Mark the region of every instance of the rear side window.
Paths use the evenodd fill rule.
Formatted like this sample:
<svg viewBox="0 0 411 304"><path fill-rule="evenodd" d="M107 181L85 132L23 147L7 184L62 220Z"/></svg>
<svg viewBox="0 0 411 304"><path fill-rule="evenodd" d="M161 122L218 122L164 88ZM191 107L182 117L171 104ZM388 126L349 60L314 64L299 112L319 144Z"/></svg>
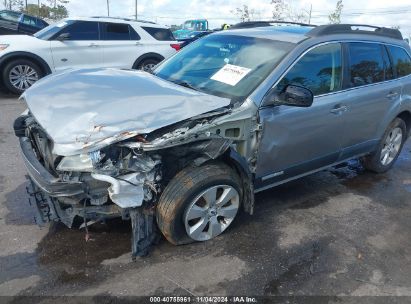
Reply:
<svg viewBox="0 0 411 304"><path fill-rule="evenodd" d="M411 74L411 59L408 53L403 49L399 47L392 46L388 46L388 48L390 52L392 59L395 72L396 70L397 77L403 77Z"/></svg>
<svg viewBox="0 0 411 304"><path fill-rule="evenodd" d="M23 23L27 25L33 26L37 26L36 21L36 19L28 16L24 15L23 19Z"/></svg>
<svg viewBox="0 0 411 304"><path fill-rule="evenodd" d="M140 40L139 36L132 27L127 24L113 23L101 23L102 33L102 38L103 40L112 41L119 41Z"/></svg>
<svg viewBox="0 0 411 304"><path fill-rule="evenodd" d="M386 70L387 68L384 62L383 55L383 46L376 43L348 43L349 55L349 87L356 87L381 82L387 79L390 79Z"/></svg>
<svg viewBox="0 0 411 304"><path fill-rule="evenodd" d="M337 91L341 89L342 75L342 70L341 59L342 55L341 48L341 44L337 43L333 43L317 47L306 54L296 63L280 82L277 87L278 90L283 90L286 85L291 84L301 85L311 90L314 95L318 95L325 94Z"/></svg>
<svg viewBox="0 0 411 304"><path fill-rule="evenodd" d="M142 27L145 31L149 33L151 36L157 40L162 41L174 41L175 39L172 33L169 29L160 28L148 27Z"/></svg>
<svg viewBox="0 0 411 304"><path fill-rule="evenodd" d="M67 33L71 36L67 40L77 41L88 40L94 41L92 40L99 40L99 27L98 22L81 21L77 21L70 25L69 25L60 32L59 35Z"/></svg>

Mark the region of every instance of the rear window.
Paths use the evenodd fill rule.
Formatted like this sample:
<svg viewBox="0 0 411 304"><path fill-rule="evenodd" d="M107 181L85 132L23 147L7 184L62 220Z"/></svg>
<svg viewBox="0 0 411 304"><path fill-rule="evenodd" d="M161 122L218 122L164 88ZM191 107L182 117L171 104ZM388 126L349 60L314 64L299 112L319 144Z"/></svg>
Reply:
<svg viewBox="0 0 411 304"><path fill-rule="evenodd" d="M169 29L160 28L148 27L142 27L145 31L149 33L151 36L157 40L162 41L174 41L175 39L172 33Z"/></svg>
<svg viewBox="0 0 411 304"><path fill-rule="evenodd" d="M389 51L390 51L393 63L394 70L396 71L397 77L403 77L411 74L411 59L408 53L403 49L399 47L392 46L388 46Z"/></svg>
<svg viewBox="0 0 411 304"><path fill-rule="evenodd" d="M4 11L0 11L0 18L1 18L5 20L11 21L18 22L18 21L20 17L22 15L14 12Z"/></svg>

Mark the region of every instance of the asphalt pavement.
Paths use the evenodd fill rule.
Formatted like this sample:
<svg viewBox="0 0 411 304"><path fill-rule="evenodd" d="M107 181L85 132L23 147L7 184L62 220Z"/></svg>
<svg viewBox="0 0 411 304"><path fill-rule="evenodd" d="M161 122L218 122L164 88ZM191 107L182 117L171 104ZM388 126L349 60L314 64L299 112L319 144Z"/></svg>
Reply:
<svg viewBox="0 0 411 304"><path fill-rule="evenodd" d="M411 296L411 140L406 145L395 167L386 174L378 175L367 172L354 160L342 166L316 174L258 194L254 216L242 214L227 232L211 241L176 247L162 239L149 256L133 262L130 257L130 224L117 221L91 226L91 240L86 243L84 231L70 229L55 223L39 229L35 224L27 201L25 171L19 152L18 143L12 131L13 120L26 108L14 96L0 95L0 295L4 301L19 302L14 296L46 296L77 295L89 297L97 302L98 296L113 298L120 296L163 295L199 296L222 295L277 296ZM41 302L43 298L35 298L29 302ZM367 297L347 299L367 299ZM393 298L407 300L411 298Z"/></svg>

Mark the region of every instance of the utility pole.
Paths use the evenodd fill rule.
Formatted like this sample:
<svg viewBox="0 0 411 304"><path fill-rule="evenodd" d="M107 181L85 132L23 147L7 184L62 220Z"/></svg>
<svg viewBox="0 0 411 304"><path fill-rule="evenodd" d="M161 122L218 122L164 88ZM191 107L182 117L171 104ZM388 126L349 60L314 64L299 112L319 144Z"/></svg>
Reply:
<svg viewBox="0 0 411 304"><path fill-rule="evenodd" d="M25 0L25 9L27 13L28 7L28 0Z"/></svg>
<svg viewBox="0 0 411 304"><path fill-rule="evenodd" d="M110 16L110 7L109 0L107 0L107 8L108 16Z"/></svg>
<svg viewBox="0 0 411 304"><path fill-rule="evenodd" d="M136 20L139 18L137 17L138 15L138 0L135 0L135 14Z"/></svg>
<svg viewBox="0 0 411 304"><path fill-rule="evenodd" d="M311 3L309 15L309 20L308 24L311 24L312 10L312 5Z"/></svg>
<svg viewBox="0 0 411 304"><path fill-rule="evenodd" d="M38 16L36 17L40 17L40 0L38 0Z"/></svg>

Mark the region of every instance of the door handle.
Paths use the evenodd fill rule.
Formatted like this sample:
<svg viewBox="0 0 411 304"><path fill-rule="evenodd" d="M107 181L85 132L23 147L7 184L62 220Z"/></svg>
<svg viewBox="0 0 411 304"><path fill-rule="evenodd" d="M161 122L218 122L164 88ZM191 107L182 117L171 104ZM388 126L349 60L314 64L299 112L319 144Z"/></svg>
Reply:
<svg viewBox="0 0 411 304"><path fill-rule="evenodd" d="M136 42L135 44L136 46L140 46L143 45L139 42Z"/></svg>
<svg viewBox="0 0 411 304"><path fill-rule="evenodd" d="M399 93L397 92L391 92L385 96L389 99L396 99L394 98L398 97Z"/></svg>
<svg viewBox="0 0 411 304"><path fill-rule="evenodd" d="M331 110L330 109L330 113L338 115L342 113L347 111L348 109L348 107L346 106L337 106Z"/></svg>
<svg viewBox="0 0 411 304"><path fill-rule="evenodd" d="M88 46L91 47L98 47L100 46L94 43L92 43Z"/></svg>

